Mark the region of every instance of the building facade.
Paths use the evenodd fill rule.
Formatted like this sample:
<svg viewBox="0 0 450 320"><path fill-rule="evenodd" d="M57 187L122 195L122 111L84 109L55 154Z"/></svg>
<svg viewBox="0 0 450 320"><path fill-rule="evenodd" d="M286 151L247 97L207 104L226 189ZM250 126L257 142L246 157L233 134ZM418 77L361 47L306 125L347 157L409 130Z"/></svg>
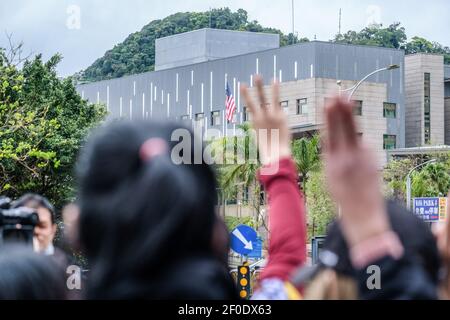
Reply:
<svg viewBox="0 0 450 320"><path fill-rule="evenodd" d="M414 54L405 57L405 74L406 78L405 82L406 106L406 147L417 147L425 145L444 145L445 141L445 127L444 72L443 56L427 54Z"/></svg>
<svg viewBox="0 0 450 320"><path fill-rule="evenodd" d="M116 79L81 85L77 89L84 99L105 104L112 118L147 119L176 119L194 123L206 137L208 129L214 128L226 135L234 134L238 125L247 121L249 116L240 95L240 87L244 82L250 86L250 92L254 95L253 78L256 73L264 78L267 90L273 78L280 82L280 100L288 115L289 123L295 137L316 132L323 125L322 114L325 101L338 92L337 80L341 80L341 88L346 89L354 85L366 75L375 70L393 64L399 65L400 69L378 73L365 81L352 98L356 102L355 113L361 135L376 149L380 166L386 162L386 150L405 147L405 104L404 51L366 46L358 46L315 41L279 48L260 50L256 45L259 36L263 46L274 46L274 40L263 34L251 34L250 44L244 41L250 37L245 33L233 44L243 49L223 53L231 56L218 58L214 55L203 55L204 52L218 52L220 48L230 45L230 31L206 29L161 39L159 47L172 54L163 61L155 61L160 70ZM234 123L227 123L225 119L225 87L228 83L235 97L237 109ZM184 55L174 54L169 45L188 43L191 47L197 45L203 49L193 54L183 51L178 51ZM236 52L255 51L237 55ZM205 61L197 62L200 56ZM157 55L157 59L163 59L161 55ZM167 68L173 64L177 67Z"/></svg>

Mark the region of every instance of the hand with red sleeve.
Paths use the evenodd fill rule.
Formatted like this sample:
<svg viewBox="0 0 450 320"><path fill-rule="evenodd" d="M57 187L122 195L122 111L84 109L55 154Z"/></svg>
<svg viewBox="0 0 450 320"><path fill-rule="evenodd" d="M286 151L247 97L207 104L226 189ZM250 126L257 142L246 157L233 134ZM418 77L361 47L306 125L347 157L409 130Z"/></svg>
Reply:
<svg viewBox="0 0 450 320"><path fill-rule="evenodd" d="M259 178L264 187L268 197L269 231L269 255L267 264L261 276L261 280L268 279L278 279L284 281L288 279L294 269L306 261L306 228L305 209L302 196L297 183L298 176L295 165L291 157L291 137L286 116L279 103L279 85L275 82L272 86L272 103L268 106L263 89L263 80L257 76L255 80L259 100L256 104L250 96L247 87L243 86L242 94L252 115L252 124L256 132L260 158L263 165L259 173Z"/></svg>

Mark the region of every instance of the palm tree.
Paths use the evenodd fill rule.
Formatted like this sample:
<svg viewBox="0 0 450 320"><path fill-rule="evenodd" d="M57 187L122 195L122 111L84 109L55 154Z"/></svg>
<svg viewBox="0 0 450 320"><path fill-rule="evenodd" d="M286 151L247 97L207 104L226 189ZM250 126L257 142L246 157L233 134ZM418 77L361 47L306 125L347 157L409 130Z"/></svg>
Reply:
<svg viewBox="0 0 450 320"><path fill-rule="evenodd" d="M261 165L258 159L250 159L252 154L249 150L256 150L256 143L249 123L245 123L238 126L238 128L243 134L239 137L225 137L213 141L212 148L218 157L223 157L228 162L222 165L218 166L217 170L218 174L218 180L222 195L226 198L235 197L237 193L243 193L244 189L252 191L248 198L248 204L254 207L255 211L256 225L265 225L265 220L261 212L261 208L260 197L261 187L257 179L257 172ZM241 156L243 161L238 161L238 154ZM231 144L232 147L225 148Z"/></svg>
<svg viewBox="0 0 450 320"><path fill-rule="evenodd" d="M313 171L316 171L320 169L320 147L319 145L320 139L318 135L316 135L309 139L305 138L300 139L292 141L292 154L297 167L297 169L302 178L302 186L303 190L305 190L307 179L308 181L308 174Z"/></svg>

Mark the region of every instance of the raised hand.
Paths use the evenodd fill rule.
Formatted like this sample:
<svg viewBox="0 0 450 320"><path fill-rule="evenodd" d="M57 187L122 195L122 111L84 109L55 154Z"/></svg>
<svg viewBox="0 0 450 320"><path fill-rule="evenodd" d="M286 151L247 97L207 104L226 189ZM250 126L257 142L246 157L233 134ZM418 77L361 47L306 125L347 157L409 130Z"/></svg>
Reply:
<svg viewBox="0 0 450 320"><path fill-rule="evenodd" d="M326 108L326 126L324 159L328 185L332 196L341 209L341 221L344 234L351 247L365 240L390 230L384 201L381 191L380 179L376 162L372 151L365 147L357 135L356 127L352 113L353 105L342 98L334 98Z"/></svg>
<svg viewBox="0 0 450 320"><path fill-rule="evenodd" d="M241 87L241 92L252 116L252 122L257 134L257 139L261 162L265 164L274 162L281 158L286 157L291 155L290 144L290 138L291 138L286 116L280 105L279 98L279 85L275 82L272 86L272 101L269 106L266 102L266 98L263 89L263 81L261 77L255 75L255 82L258 94L258 101L257 103L250 97L248 89L245 85Z"/></svg>

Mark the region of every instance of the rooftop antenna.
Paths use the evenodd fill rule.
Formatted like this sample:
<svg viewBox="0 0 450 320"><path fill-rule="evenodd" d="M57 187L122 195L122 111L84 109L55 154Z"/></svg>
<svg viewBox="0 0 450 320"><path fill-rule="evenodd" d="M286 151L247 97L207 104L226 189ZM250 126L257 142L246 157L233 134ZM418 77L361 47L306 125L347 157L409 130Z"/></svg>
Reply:
<svg viewBox="0 0 450 320"><path fill-rule="evenodd" d="M341 35L341 28L342 14L342 10L340 7L339 12L339 30L338 34Z"/></svg>
<svg viewBox="0 0 450 320"><path fill-rule="evenodd" d="M295 21L294 6L294 0L292 0L292 33L294 36L295 32Z"/></svg>

